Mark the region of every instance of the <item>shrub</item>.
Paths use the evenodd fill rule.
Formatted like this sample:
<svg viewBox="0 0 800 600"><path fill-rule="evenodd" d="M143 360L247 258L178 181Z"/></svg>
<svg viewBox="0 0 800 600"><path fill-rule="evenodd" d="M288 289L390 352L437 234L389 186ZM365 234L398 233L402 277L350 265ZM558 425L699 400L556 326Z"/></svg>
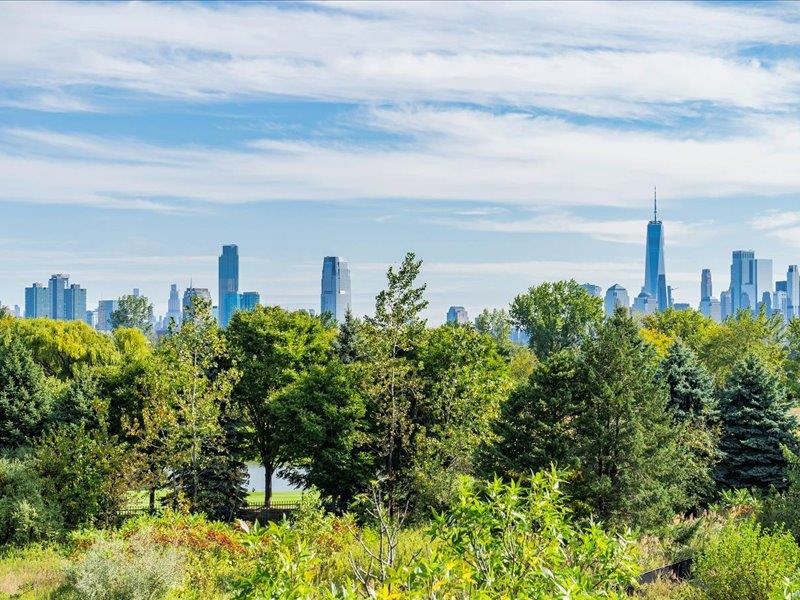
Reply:
<svg viewBox="0 0 800 600"><path fill-rule="evenodd" d="M61 518L58 512L46 502L42 492L42 483L30 460L26 459L9 459L1 458L0 463L0 544L26 544L34 541L54 538L61 532Z"/></svg>
<svg viewBox="0 0 800 600"><path fill-rule="evenodd" d="M749 518L741 521L731 521L708 541L703 551L695 560L693 583L705 592L709 600L764 600L782 592L784 579L793 576L800 567L800 550L790 534L781 530L771 531L764 530L754 519Z"/></svg>
<svg viewBox="0 0 800 600"><path fill-rule="evenodd" d="M70 570L69 577L73 587L79 598L87 600L157 600L166 596L169 591L179 586L183 578L183 558L177 550L167 547L159 546L143 538L133 538L127 542L120 539L98 541L88 551L83 559Z"/></svg>

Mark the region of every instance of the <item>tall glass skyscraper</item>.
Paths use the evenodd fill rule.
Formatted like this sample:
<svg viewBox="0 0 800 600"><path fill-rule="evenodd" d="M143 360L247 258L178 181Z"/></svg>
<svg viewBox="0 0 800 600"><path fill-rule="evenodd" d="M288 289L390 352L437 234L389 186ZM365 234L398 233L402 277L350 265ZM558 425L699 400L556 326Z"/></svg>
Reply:
<svg viewBox="0 0 800 600"><path fill-rule="evenodd" d="M731 277L731 305L732 315L743 309L748 309L757 314L761 305L767 305L764 301L764 293L773 291L773 265L771 259L756 259L752 250L738 250L732 252Z"/></svg>
<svg viewBox="0 0 800 600"><path fill-rule="evenodd" d="M221 327L226 327L235 311L239 309L239 266L238 247L235 245L224 245L218 261L219 301L219 319Z"/></svg>
<svg viewBox="0 0 800 600"><path fill-rule="evenodd" d="M260 293L253 291L248 292L241 293L239 305L241 310L246 311L250 311L255 310L256 307L260 305Z"/></svg>
<svg viewBox="0 0 800 600"><path fill-rule="evenodd" d="M626 289L622 286L618 284L614 284L606 291L604 303L605 313L607 318L612 316L619 306L629 310L630 304L629 297Z"/></svg>
<svg viewBox="0 0 800 600"><path fill-rule="evenodd" d="M118 309L118 300L104 300L100 299L98 303L97 314L97 323L96 327L99 331L103 331L107 332L112 330L111 317L112 312Z"/></svg>
<svg viewBox="0 0 800 600"><path fill-rule="evenodd" d="M701 300L705 299L709 299L713 297L712 278L710 269L703 269L701 275Z"/></svg>
<svg viewBox="0 0 800 600"><path fill-rule="evenodd" d="M63 318L67 320L74 320L85 321L87 309L86 289L82 288L79 284L73 284L64 290L64 314Z"/></svg>
<svg viewBox="0 0 800 600"><path fill-rule="evenodd" d="M469 323L469 318L468 313L463 306L451 306L448 311L446 319L447 323L458 324L460 325Z"/></svg>
<svg viewBox="0 0 800 600"><path fill-rule="evenodd" d="M800 276L797 265L789 265L787 273L787 315L787 319L791 319L798 316L800 312Z"/></svg>
<svg viewBox="0 0 800 600"><path fill-rule="evenodd" d="M351 285L349 264L338 257L330 256L324 258L321 281L321 313L329 313L340 323L344 322L346 312L351 309Z"/></svg>
<svg viewBox="0 0 800 600"><path fill-rule="evenodd" d="M34 283L29 287L25 288L25 318L43 318L49 316L48 290L40 283Z"/></svg>
<svg viewBox="0 0 800 600"><path fill-rule="evenodd" d="M52 274L48 284L49 317L53 319L66 319L65 304L65 293L69 280L69 274Z"/></svg>
<svg viewBox="0 0 800 600"><path fill-rule="evenodd" d="M656 301L656 305L659 311L666 310L669 306L669 295L667 289L664 261L664 240L663 225L657 216L657 200L654 192L654 208L653 219L648 223L647 230L645 265L645 277L643 291L651 295Z"/></svg>

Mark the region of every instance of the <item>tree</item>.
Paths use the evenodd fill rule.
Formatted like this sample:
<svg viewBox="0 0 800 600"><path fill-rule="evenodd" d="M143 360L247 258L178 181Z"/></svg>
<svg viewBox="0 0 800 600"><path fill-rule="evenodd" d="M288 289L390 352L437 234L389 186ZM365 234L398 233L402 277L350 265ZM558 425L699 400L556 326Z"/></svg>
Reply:
<svg viewBox="0 0 800 600"><path fill-rule="evenodd" d="M37 447L34 454L38 472L44 485L44 496L58 505L66 527L70 530L88 526L108 526L116 521L119 510L124 507L128 493L132 488L133 456L125 445L101 431L86 432L81 426L66 426L57 428L45 435Z"/></svg>
<svg viewBox="0 0 800 600"><path fill-rule="evenodd" d="M681 341L677 340L669 347L666 358L662 363L659 374L668 387L669 395L668 407L673 413L677 419L684 421L714 421L716 417L716 403L712 379L705 368L700 364L692 350Z"/></svg>
<svg viewBox="0 0 800 600"><path fill-rule="evenodd" d="M511 318L513 323L527 332L530 337L530 346L540 359L545 358L551 353L566 348L579 346L601 324L603 316L601 300L590 295L574 280L543 284L532 287L525 293L518 295L511 304Z"/></svg>
<svg viewBox="0 0 800 600"><path fill-rule="evenodd" d="M112 312L110 318L111 327L115 330L121 328L135 328L147 335L151 335L153 327L152 323L153 319L153 306L145 296L124 295L119 299L117 309Z"/></svg>
<svg viewBox="0 0 800 600"><path fill-rule="evenodd" d="M575 430L576 418L581 409L580 379L582 375L579 353L573 349L565 349L554 353L536 366L528 381L513 391L508 399L502 406L500 417L493 425L494 443L491 439L482 444L483 471L487 477L497 474L509 479L522 478L533 472L547 469L552 465L566 472L576 469L580 465L574 444L577 434Z"/></svg>
<svg viewBox="0 0 800 600"><path fill-rule="evenodd" d="M52 397L42 368L34 362L30 352L17 336L0 333L0 449L7 450L29 445L41 434L49 418L52 407Z"/></svg>
<svg viewBox="0 0 800 600"><path fill-rule="evenodd" d="M412 461L412 484L416 502L429 512L430 508L443 509L456 498L458 475L475 475L478 450L481 444L492 438L492 425L499 415L501 403L506 399L511 388L507 362L501 354L497 343L492 337L479 333L472 328L448 324L427 331L425 338L418 351L423 386L421 399L413 419L417 428Z"/></svg>
<svg viewBox="0 0 800 600"><path fill-rule="evenodd" d="M225 332L230 351L231 363L240 376L233 387L231 397L246 425L246 442L252 453L259 459L265 470L265 504L270 504L273 473L286 464L289 458L298 454L295 447L301 437L295 429L282 430L279 419L283 409L278 398L283 390L297 381L313 366L327 363L334 355L335 329L325 327L321 319L299 311L289 312L277 307L258 307L253 311L242 311L235 313Z"/></svg>
<svg viewBox="0 0 800 600"><path fill-rule="evenodd" d="M352 502L356 493L363 489L371 474L370 456L363 451L365 439L365 406L357 378L357 369L352 365L344 365L336 357L324 364L314 364L296 381L277 393L274 401L279 430L285 437L292 454L286 458L289 465L282 472L293 484L317 489L337 507L344 510Z"/></svg>
<svg viewBox="0 0 800 600"><path fill-rule="evenodd" d="M413 253L407 253L399 268L390 267L387 272L387 287L376 296L375 316L366 318L364 333L365 358L364 362L367 405L367 421L370 427L368 445L375 462L375 468L381 482L382 492L388 497L390 517L394 518L400 505L409 498L411 491L409 466L413 463L413 448L419 425L415 420L423 394L423 385L417 353L419 346L424 343L426 322L419 314L429 303L424 299L425 285L415 285L422 264Z"/></svg>
<svg viewBox="0 0 800 600"><path fill-rule="evenodd" d="M718 411L712 379L690 348L678 339L669 348L659 370L659 377L667 386L669 397L667 408L675 421L685 425L689 450L687 458L692 459L684 466L688 484L687 490L688 495L696 498L700 504L711 500L714 492L714 482L711 470L720 457L717 449L718 437Z"/></svg>
<svg viewBox="0 0 800 600"><path fill-rule="evenodd" d="M360 336L360 331L363 325L361 321L353 315L352 311L348 309L345 314L344 322L340 325L337 339L335 344L337 353L342 363L349 364L358 360L361 345Z"/></svg>
<svg viewBox="0 0 800 600"><path fill-rule="evenodd" d="M507 311L503 309L483 309L481 313L475 318L475 328L478 332L492 336L501 348L509 348L511 344L510 338L512 327L511 318Z"/></svg>
<svg viewBox="0 0 800 600"><path fill-rule="evenodd" d="M232 370L223 370L221 360L225 353L225 342L211 313L210 303L199 298L193 298L193 318L185 320L179 329L164 337L155 354L152 368L147 370L143 384L145 398L142 413L142 426L139 434L141 451L150 460L151 494L166 467L170 474L169 483L172 489L171 500L175 501L182 494L192 510L203 510L207 507L202 503L204 486L207 482L209 456L205 452L216 445L224 445L224 437L221 425L225 407L236 373Z"/></svg>
<svg viewBox="0 0 800 600"><path fill-rule="evenodd" d="M666 522L676 511L693 506L694 499L687 496L688 480L684 468L689 456L685 428L673 422L666 409L668 401L667 391L656 378L658 366L654 351L641 340L634 320L621 309L599 328L597 336L583 344L583 367L584 375L581 406L575 417L575 444L581 467L573 487L573 497L588 506L595 515L613 523L646 526Z"/></svg>
<svg viewBox="0 0 800 600"><path fill-rule="evenodd" d="M797 444L795 436L796 420L788 411L785 395L777 377L758 356L751 354L735 366L724 389L720 403L722 429L719 447L723 457L717 468L716 478L720 486L725 489L754 488L765 490L772 486L780 490L785 487L785 472L788 464L782 450L785 446L795 452Z"/></svg>

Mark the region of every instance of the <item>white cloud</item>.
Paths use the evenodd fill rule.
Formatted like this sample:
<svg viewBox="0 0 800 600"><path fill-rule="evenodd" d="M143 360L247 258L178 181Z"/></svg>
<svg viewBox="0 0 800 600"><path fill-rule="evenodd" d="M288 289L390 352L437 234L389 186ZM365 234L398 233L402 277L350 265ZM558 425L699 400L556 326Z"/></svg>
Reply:
<svg viewBox="0 0 800 600"><path fill-rule="evenodd" d="M380 103L454 101L546 107L597 115L660 118L689 101L736 107L780 110L797 103L800 70L795 59L783 58L764 63L739 56L738 49L767 44L795 44L800 32L792 5L745 9L721 5L618 3L456 3L436 4L360 3L336 5L175 4L143 3L37 5L22 3L0 4L0 80L15 88L43 90L54 98L68 88L90 95L97 86L181 99L262 98L281 96ZM76 111L92 105L74 99Z"/></svg>
<svg viewBox="0 0 800 600"><path fill-rule="evenodd" d="M670 133L615 130L613 126L580 126L558 119L458 109L376 109L366 113L367 125L410 138L400 144L265 139L236 148L172 147L126 139L63 134L42 130L10 129L0 132L0 200L162 210L195 210L209 203L237 203L278 200L331 200L397 199L513 203L530 207L599 206L646 207L653 184L658 184L666 216L671 200L790 194L800 188L800 125L789 119L759 120L744 134L702 140ZM613 223L597 234L617 235Z"/></svg>

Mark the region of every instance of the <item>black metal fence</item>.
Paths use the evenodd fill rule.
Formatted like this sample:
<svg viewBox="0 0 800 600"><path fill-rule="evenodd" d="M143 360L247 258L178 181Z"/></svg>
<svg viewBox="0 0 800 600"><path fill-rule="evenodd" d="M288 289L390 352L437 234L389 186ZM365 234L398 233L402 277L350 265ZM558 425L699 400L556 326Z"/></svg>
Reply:
<svg viewBox="0 0 800 600"><path fill-rule="evenodd" d="M692 557L688 557L680 561L646 572L639 576L638 580L639 584L643 585L653 583L660 579L669 578L680 580L685 580L690 576L692 563Z"/></svg>

